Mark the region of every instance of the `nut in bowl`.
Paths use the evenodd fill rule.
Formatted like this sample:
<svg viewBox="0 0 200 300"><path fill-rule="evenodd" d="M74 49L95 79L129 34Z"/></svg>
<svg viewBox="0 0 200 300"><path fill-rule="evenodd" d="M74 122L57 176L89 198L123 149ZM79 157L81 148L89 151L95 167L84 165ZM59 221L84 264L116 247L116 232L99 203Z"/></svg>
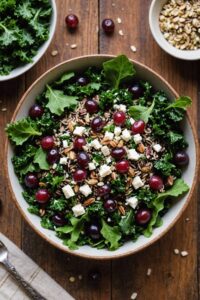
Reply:
<svg viewBox="0 0 200 300"><path fill-rule="evenodd" d="M179 0L181 1L165 0L153 0L150 7L149 16L149 23L152 34L154 38L157 43L164 51L173 56L180 59L187 60L196 60L200 59L200 16L199 14L200 6L198 1L187 1Z"/></svg>
<svg viewBox="0 0 200 300"><path fill-rule="evenodd" d="M33 84L21 100L15 112L11 123L6 129L12 144L7 143L7 174L14 200L23 215L35 231L50 243L64 251L84 257L99 259L115 258L134 253L152 244L171 228L189 202L196 182L197 157L196 136L188 116L183 119L186 107L192 102L188 97L179 97L169 84L157 74L145 66L135 61L130 61L123 55L116 57L101 55L95 55L77 58L63 63L48 71ZM163 115L162 121L159 114ZM183 124L179 125L181 119Z"/></svg>
<svg viewBox="0 0 200 300"><path fill-rule="evenodd" d="M56 28L57 12L55 0L43 1L35 0L30 2L18 1L15 0L11 1L3 1L0 5L0 58L1 62L0 67L0 81L6 81L17 77L23 74L35 65L45 53L51 42ZM9 16L7 15L9 10Z"/></svg>

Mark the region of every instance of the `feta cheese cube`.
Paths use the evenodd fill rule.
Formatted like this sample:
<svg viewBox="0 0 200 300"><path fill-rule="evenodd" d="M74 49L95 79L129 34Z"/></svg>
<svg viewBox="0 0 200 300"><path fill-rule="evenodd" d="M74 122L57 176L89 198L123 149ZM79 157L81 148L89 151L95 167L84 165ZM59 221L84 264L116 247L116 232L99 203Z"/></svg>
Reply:
<svg viewBox="0 0 200 300"><path fill-rule="evenodd" d="M129 197L131 198L126 199L126 203L134 209L137 207L138 203L138 199L134 196L133 197Z"/></svg>
<svg viewBox="0 0 200 300"><path fill-rule="evenodd" d="M144 185L144 184L139 176L137 176L133 179L132 184L135 189L138 189Z"/></svg>
<svg viewBox="0 0 200 300"><path fill-rule="evenodd" d="M68 199L74 196L75 196L75 194L73 190L69 184L65 186L62 188L62 190L64 194L66 199Z"/></svg>
<svg viewBox="0 0 200 300"><path fill-rule="evenodd" d="M88 184L85 184L79 188L79 190L86 198L90 193L91 195L92 191Z"/></svg>
<svg viewBox="0 0 200 300"><path fill-rule="evenodd" d="M111 174L112 173L111 169L107 164L106 166L105 164L101 166L99 172L100 177L105 177Z"/></svg>
<svg viewBox="0 0 200 300"><path fill-rule="evenodd" d="M131 139L131 134L129 130L125 129L122 131L122 139L127 142Z"/></svg>
<svg viewBox="0 0 200 300"><path fill-rule="evenodd" d="M161 151L162 147L160 144L156 144L152 146L154 147L153 148L157 153Z"/></svg>
<svg viewBox="0 0 200 300"><path fill-rule="evenodd" d="M114 136L114 134L112 132L106 131L104 137L106 140L112 140Z"/></svg>
<svg viewBox="0 0 200 300"><path fill-rule="evenodd" d="M132 126L135 122L136 121L132 118L130 118L130 122Z"/></svg>
<svg viewBox="0 0 200 300"><path fill-rule="evenodd" d="M128 159L136 161L140 159L140 154L134 149L130 149L127 151Z"/></svg>
<svg viewBox="0 0 200 300"><path fill-rule="evenodd" d="M126 112L126 105L120 104L119 106L119 110L123 112Z"/></svg>
<svg viewBox="0 0 200 300"><path fill-rule="evenodd" d="M99 139L93 139L95 140L91 141L90 145L97 150L99 150L102 146L98 140Z"/></svg>
<svg viewBox="0 0 200 300"><path fill-rule="evenodd" d="M67 157L61 157L59 163L62 165L66 165L67 163Z"/></svg>
<svg viewBox="0 0 200 300"><path fill-rule="evenodd" d="M104 156L109 156L110 154L110 148L109 150L108 146L102 146L101 150Z"/></svg>
<svg viewBox="0 0 200 300"><path fill-rule="evenodd" d="M92 162L91 162L88 164L90 172L91 170L95 170L96 169L96 165Z"/></svg>
<svg viewBox="0 0 200 300"><path fill-rule="evenodd" d="M63 140L63 143L62 141L63 148L67 148L68 146L68 141L67 140Z"/></svg>
<svg viewBox="0 0 200 300"><path fill-rule="evenodd" d="M81 126L77 126L73 132L74 135L81 136L85 133L86 129L85 127Z"/></svg>
<svg viewBox="0 0 200 300"><path fill-rule="evenodd" d="M122 130L121 131L121 127L115 127L114 132L115 136L119 136L120 135Z"/></svg>
<svg viewBox="0 0 200 300"><path fill-rule="evenodd" d="M73 212L75 217L77 217L83 215L85 212L85 210L83 206L81 205L83 204L78 204L74 206L73 205L72 210Z"/></svg>
<svg viewBox="0 0 200 300"><path fill-rule="evenodd" d="M87 144L82 147L84 151L88 151L90 148L90 144Z"/></svg>
<svg viewBox="0 0 200 300"><path fill-rule="evenodd" d="M137 144L141 143L142 139L142 136L139 134L135 134L133 137L135 143Z"/></svg>

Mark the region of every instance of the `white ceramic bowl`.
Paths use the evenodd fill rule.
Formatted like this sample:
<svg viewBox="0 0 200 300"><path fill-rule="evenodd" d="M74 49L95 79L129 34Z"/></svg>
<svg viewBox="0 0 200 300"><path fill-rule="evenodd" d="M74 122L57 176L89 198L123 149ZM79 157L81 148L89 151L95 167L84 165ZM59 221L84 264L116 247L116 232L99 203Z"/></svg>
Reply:
<svg viewBox="0 0 200 300"><path fill-rule="evenodd" d="M50 1L52 8L52 14L50 24L49 37L47 41L39 48L37 53L36 56L33 57L33 62L31 63L25 64L13 70L7 75L0 75L0 82L2 81L6 81L12 79L13 79L23 74L33 67L41 58L45 53L49 46L53 38L55 32L57 20L57 10L55 0L50 0Z"/></svg>
<svg viewBox="0 0 200 300"><path fill-rule="evenodd" d="M113 252L104 249L100 250L86 246L80 247L78 250L72 251L62 244L62 240L56 237L55 232L41 227L39 217L31 214L27 211L28 205L21 194L23 190L14 171L13 165L11 161L13 154L13 150L9 142L7 140L6 151L6 172L9 185L15 202L20 211L33 229L42 237L47 241L62 250L84 257L98 259L107 259L116 258L137 252L152 244L167 232L174 224L180 216L190 200L196 180L197 166L197 139L194 129L188 116L187 117L183 125L184 132L187 140L189 142L188 153L191 158L190 163L184 173L183 178L191 188L189 193L174 203L173 207L166 214L163 218L164 222L162 227L155 229L152 236L149 238L142 236L135 242L127 242L120 248ZM13 116L12 121L15 121L27 116L30 106L34 104L36 96L42 92L46 84L55 80L65 72L72 71L81 71L91 66L101 66L103 62L113 57L112 56L100 55L95 55L91 56L85 56L67 61L60 64L48 71L37 80L28 90L22 98L17 107ZM165 91L169 98L173 99L179 96L177 94L173 89L164 79L147 67L133 60L133 62L137 71L137 76L152 83L155 88Z"/></svg>
<svg viewBox="0 0 200 300"><path fill-rule="evenodd" d="M164 5L169 0L153 0L150 7L149 14L149 21L150 29L154 38L157 43L164 51L173 56L180 59L187 60L196 60L200 59L200 49L196 50L180 50L171 45L164 37L159 27L159 17L161 10Z"/></svg>

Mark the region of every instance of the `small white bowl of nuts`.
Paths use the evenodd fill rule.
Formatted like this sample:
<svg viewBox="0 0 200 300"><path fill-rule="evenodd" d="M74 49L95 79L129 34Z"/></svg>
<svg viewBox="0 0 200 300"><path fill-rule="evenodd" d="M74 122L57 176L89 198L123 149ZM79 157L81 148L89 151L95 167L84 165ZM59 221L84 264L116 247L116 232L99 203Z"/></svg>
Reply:
<svg viewBox="0 0 200 300"><path fill-rule="evenodd" d="M190 1L184 0L153 0L150 7L149 16L149 23L152 34L155 40L161 48L169 54L177 58L187 60L196 60L200 59L200 1L194 0Z"/></svg>

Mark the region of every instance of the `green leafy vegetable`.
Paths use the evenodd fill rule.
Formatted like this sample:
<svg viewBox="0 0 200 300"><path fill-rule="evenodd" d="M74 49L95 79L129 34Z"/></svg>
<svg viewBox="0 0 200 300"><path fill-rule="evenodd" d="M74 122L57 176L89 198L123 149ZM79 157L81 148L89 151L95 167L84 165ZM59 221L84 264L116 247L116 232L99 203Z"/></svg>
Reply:
<svg viewBox="0 0 200 300"><path fill-rule="evenodd" d="M188 106L189 106L193 103L192 102L191 98L186 96L181 96L183 97L180 97L167 107L166 109L176 108L180 108L186 110Z"/></svg>
<svg viewBox="0 0 200 300"><path fill-rule="evenodd" d="M108 243L109 245L109 249L112 250L117 250L115 249L119 248L119 241L121 238L121 234L118 227L116 226L112 227L107 224L103 219L102 222L102 226L101 233L102 235Z"/></svg>
<svg viewBox="0 0 200 300"><path fill-rule="evenodd" d="M117 90L122 80L135 74L135 70L132 63L131 63L125 55L121 55L111 60L109 60L103 63L103 68L107 81L110 82L111 86Z"/></svg>
<svg viewBox="0 0 200 300"><path fill-rule="evenodd" d="M170 153L168 153L159 160L155 162L154 167L155 169L165 176L168 176L173 174L173 172L178 168L171 162L172 160L172 155L171 157Z"/></svg>
<svg viewBox="0 0 200 300"><path fill-rule="evenodd" d="M21 120L14 123L9 124L6 128L6 132L7 132L10 139L17 145L21 145L30 138L36 136L41 136L41 132L39 131L37 126L36 123L35 123L28 118L25 118Z"/></svg>
<svg viewBox="0 0 200 300"><path fill-rule="evenodd" d="M35 154L34 159L34 163L39 165L39 168L42 170L47 170L49 169L49 165L46 159L46 153L40 146Z"/></svg>
<svg viewBox="0 0 200 300"><path fill-rule="evenodd" d="M47 107L50 109L51 113L53 113L59 116L63 113L65 108L75 108L77 104L77 101L78 97L65 95L63 91L62 90L58 90L51 88L48 84L47 86L47 90L45 95L48 100L48 102L46 106Z"/></svg>
<svg viewBox="0 0 200 300"><path fill-rule="evenodd" d="M63 74L61 78L57 81L56 82L57 85L63 84L64 83L75 76L75 73L74 72L71 72Z"/></svg>
<svg viewBox="0 0 200 300"><path fill-rule="evenodd" d="M154 199L153 204L154 208L151 220L150 221L147 228L144 231L144 235L147 237L151 236L153 229L157 221L158 215L164 208L164 200L169 197L178 197L187 192L188 192L189 188L189 186L182 180L184 179L177 179L174 184L170 189L163 193L158 194L158 196Z"/></svg>
<svg viewBox="0 0 200 300"><path fill-rule="evenodd" d="M145 123L147 123L152 112L155 104L155 101L153 101L150 107L146 107L138 105L134 106L132 106L129 108L129 112L132 117L136 120L142 119Z"/></svg>
<svg viewBox="0 0 200 300"><path fill-rule="evenodd" d="M134 215L132 208L129 212L127 212L126 216L123 218L121 220L119 224L121 230L123 234L128 235L129 235L133 232L134 226L134 219L133 215Z"/></svg>

